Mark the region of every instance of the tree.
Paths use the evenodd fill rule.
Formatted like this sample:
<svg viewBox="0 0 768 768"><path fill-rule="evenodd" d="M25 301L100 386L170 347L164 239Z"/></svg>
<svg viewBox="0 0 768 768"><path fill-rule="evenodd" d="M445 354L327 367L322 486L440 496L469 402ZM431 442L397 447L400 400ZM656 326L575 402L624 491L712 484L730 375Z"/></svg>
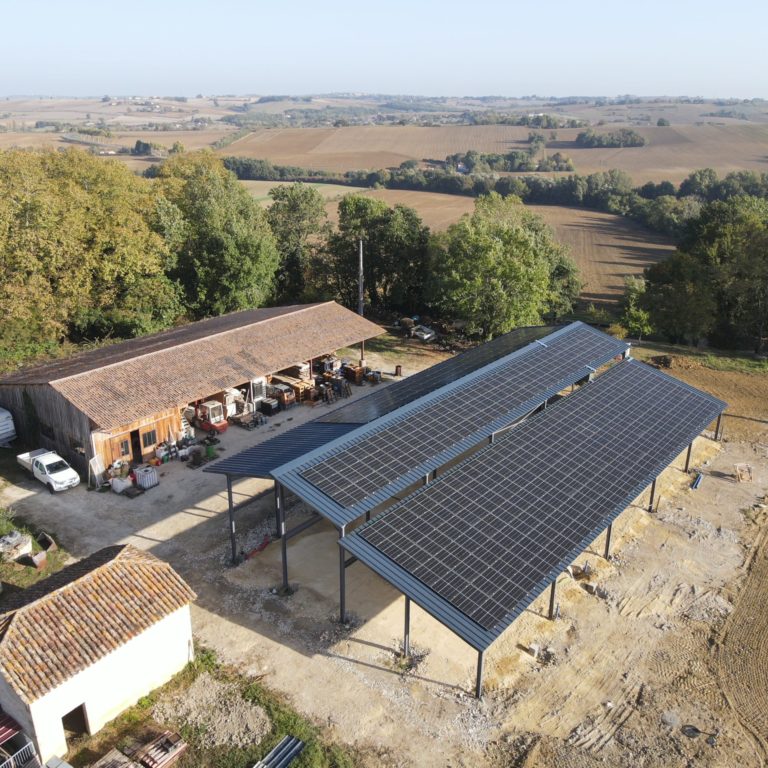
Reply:
<svg viewBox="0 0 768 768"><path fill-rule="evenodd" d="M718 175L712 168L704 168L692 172L680 185L678 193L678 197L692 196L696 196L704 200L709 200L712 192L716 187L718 183Z"/></svg>
<svg viewBox="0 0 768 768"><path fill-rule="evenodd" d="M376 309L392 309L414 312L422 305L424 285L427 278L429 231L413 209L400 205L391 208L382 201L359 195L346 195L340 203L338 231L329 236L327 249L330 265L330 278L336 295L349 307L357 307L358 244L361 238L364 244L364 285L370 304Z"/></svg>
<svg viewBox="0 0 768 768"><path fill-rule="evenodd" d="M176 266L171 273L181 286L190 315L197 319L263 305L272 296L275 273L279 260L276 244L264 212L237 179L211 151L175 155L162 165L156 182L158 190L180 213L183 225Z"/></svg>
<svg viewBox="0 0 768 768"><path fill-rule="evenodd" d="M750 337L756 351L762 351L765 336L768 329L768 201L745 196L711 203L704 208L700 217L691 223L686 237L681 241L680 247L700 264L702 269L711 273L713 289L717 300L717 329L719 341L731 343L740 338Z"/></svg>
<svg viewBox="0 0 768 768"><path fill-rule="evenodd" d="M713 291L712 271L704 268L698 260L689 254L677 250L670 258L645 269L647 288L641 300L640 308L648 310L651 325L673 343L697 344L715 326L717 305Z"/></svg>
<svg viewBox="0 0 768 768"><path fill-rule="evenodd" d="M267 212L267 216L280 256L280 265L277 273L276 294L279 302L287 302L299 300L305 295L307 266L318 243L319 238L325 231L327 224L327 216L323 197L314 187L299 182L289 185L272 188L269 193L272 203Z"/></svg>
<svg viewBox="0 0 768 768"><path fill-rule="evenodd" d="M522 325L541 323L543 315L559 304L561 298L553 288L553 281L557 283L557 265L563 268L565 256L562 247L555 242L551 232L538 217L526 210L518 199L491 194L476 201L474 213L451 226L447 232L433 239L431 299L433 305L443 316L461 318L467 322L468 331L487 339ZM574 275L570 267L564 273Z"/></svg>
<svg viewBox="0 0 768 768"><path fill-rule="evenodd" d="M174 255L152 225L159 200L148 183L129 172L122 164L97 159L79 149L62 152L0 152L0 311L5 319L0 332L1 353L20 360L56 348L61 341L137 335L167 327L181 312L178 290L166 273Z"/></svg>
<svg viewBox="0 0 768 768"><path fill-rule="evenodd" d="M649 312L640 305L646 290L646 280L640 277L628 276L624 279L625 291L621 303L621 317L620 322L628 336L637 338L639 342L645 336L652 332Z"/></svg>
<svg viewBox="0 0 768 768"><path fill-rule="evenodd" d="M657 123L656 122L657 127L666 127L670 126L670 121L665 118L662 117L658 118Z"/></svg>

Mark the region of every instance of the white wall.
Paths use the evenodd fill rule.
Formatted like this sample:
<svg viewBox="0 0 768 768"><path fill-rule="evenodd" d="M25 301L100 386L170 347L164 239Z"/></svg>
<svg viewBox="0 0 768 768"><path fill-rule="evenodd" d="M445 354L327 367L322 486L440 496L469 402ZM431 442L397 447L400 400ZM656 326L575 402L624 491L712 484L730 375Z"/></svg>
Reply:
<svg viewBox="0 0 768 768"><path fill-rule="evenodd" d="M34 730L29 732L35 741L43 763L54 756L63 757L67 751L62 721L62 717L84 703L89 732L94 733L140 698L167 681L192 659L193 651L189 605L185 606L154 625L138 636L31 704L29 710Z"/></svg>

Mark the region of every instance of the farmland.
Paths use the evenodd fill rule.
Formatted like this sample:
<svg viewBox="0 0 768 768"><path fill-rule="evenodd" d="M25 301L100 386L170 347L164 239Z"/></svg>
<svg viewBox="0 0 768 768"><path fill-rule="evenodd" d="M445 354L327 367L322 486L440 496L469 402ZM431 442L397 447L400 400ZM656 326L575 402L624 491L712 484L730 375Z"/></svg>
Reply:
<svg viewBox="0 0 768 768"><path fill-rule="evenodd" d="M484 110L545 112L561 119L577 119L609 130L629 125L647 140L646 146L616 149L609 148L589 149L574 146L579 127L558 129L554 140L548 135L547 153L561 152L571 157L577 172L584 174L616 168L626 171L637 184L668 179L676 184L696 168L713 167L721 176L733 170L768 171L768 111L761 102L730 105L657 100L623 104L601 102L558 104L512 99L500 100L445 99L424 115L411 111L399 113L379 97L343 97L311 96L298 101L234 96L176 99L6 99L0 103L0 147L62 147L62 136L49 130L34 129L38 122L103 127L114 134L105 140L116 147L133 145L137 139L169 147L178 140L189 150L209 147L237 130L230 120L248 114L256 121L248 124L249 133L217 151L224 155L269 159L274 163L342 173L351 170L395 167L408 160L443 160L447 155L471 150L498 153L527 149L528 126L445 124L467 122L466 115ZM334 115L349 109L350 120L371 123L334 127L330 117L324 123L323 114ZM318 127L293 127L295 109L317 116ZM133 170L143 170L147 160L122 157ZM257 122L264 116L279 120L278 127L265 127ZM670 126L656 127L659 118L670 121Z"/></svg>
<svg viewBox="0 0 768 768"><path fill-rule="evenodd" d="M472 150L500 154L527 148L528 128L523 126L483 125L479 126L358 126L341 128L259 129L222 150L222 154L268 159L274 163L337 172L359 169L375 169L396 166L407 160L442 160L450 154ZM667 180L678 183L696 168L712 167L722 175L734 170L768 171L768 124L720 124L635 128L649 142L642 147L586 149L574 145L578 129L557 130L557 140L548 144L548 153L559 151L571 157L577 172L584 174L616 168L627 172L636 183Z"/></svg>

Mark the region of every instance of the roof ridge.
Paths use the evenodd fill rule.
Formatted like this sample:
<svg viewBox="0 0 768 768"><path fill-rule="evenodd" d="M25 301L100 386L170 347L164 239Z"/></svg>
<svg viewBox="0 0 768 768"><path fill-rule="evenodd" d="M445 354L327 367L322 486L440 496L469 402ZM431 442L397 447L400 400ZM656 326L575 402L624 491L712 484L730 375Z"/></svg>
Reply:
<svg viewBox="0 0 768 768"><path fill-rule="evenodd" d="M249 324L250 325L265 324L271 321L283 318L290 314L298 314L307 310L336 302L329 301L303 305L289 305L297 308L293 311L275 315ZM99 370L105 370L141 359L148 359L155 355L167 352L168 348L164 347L135 355L125 360L120 360L99 366ZM70 381L91 374L94 370L87 370L65 376L49 380L48 385L53 386L62 382ZM232 333L242 331L242 326L212 333L204 337L205 340L214 339ZM182 349L191 344L198 344L202 339L198 338L182 342L174 345L174 349ZM270 309L266 307L257 307L246 310L240 310L240 312L256 311L260 309ZM220 315L213 318L205 318L202 322L237 313L225 313L225 315Z"/></svg>

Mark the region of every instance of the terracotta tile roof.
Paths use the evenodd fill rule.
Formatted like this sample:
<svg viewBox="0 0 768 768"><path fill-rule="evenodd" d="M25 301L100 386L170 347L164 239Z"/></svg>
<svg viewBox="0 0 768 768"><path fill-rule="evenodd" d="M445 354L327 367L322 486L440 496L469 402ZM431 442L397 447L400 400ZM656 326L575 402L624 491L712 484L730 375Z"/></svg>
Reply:
<svg viewBox="0 0 768 768"><path fill-rule="evenodd" d="M195 593L168 564L147 553L126 545L105 548L55 574L9 599L0 612L0 674L27 704L35 701L167 616L195 599Z"/></svg>
<svg viewBox="0 0 768 768"><path fill-rule="evenodd" d="M57 361L17 372L0 380L0 386L19 384L49 384L90 418L96 427L110 429L211 395L223 389L381 334L380 327L333 302L319 304L252 310L227 315L83 353L67 360Z"/></svg>

